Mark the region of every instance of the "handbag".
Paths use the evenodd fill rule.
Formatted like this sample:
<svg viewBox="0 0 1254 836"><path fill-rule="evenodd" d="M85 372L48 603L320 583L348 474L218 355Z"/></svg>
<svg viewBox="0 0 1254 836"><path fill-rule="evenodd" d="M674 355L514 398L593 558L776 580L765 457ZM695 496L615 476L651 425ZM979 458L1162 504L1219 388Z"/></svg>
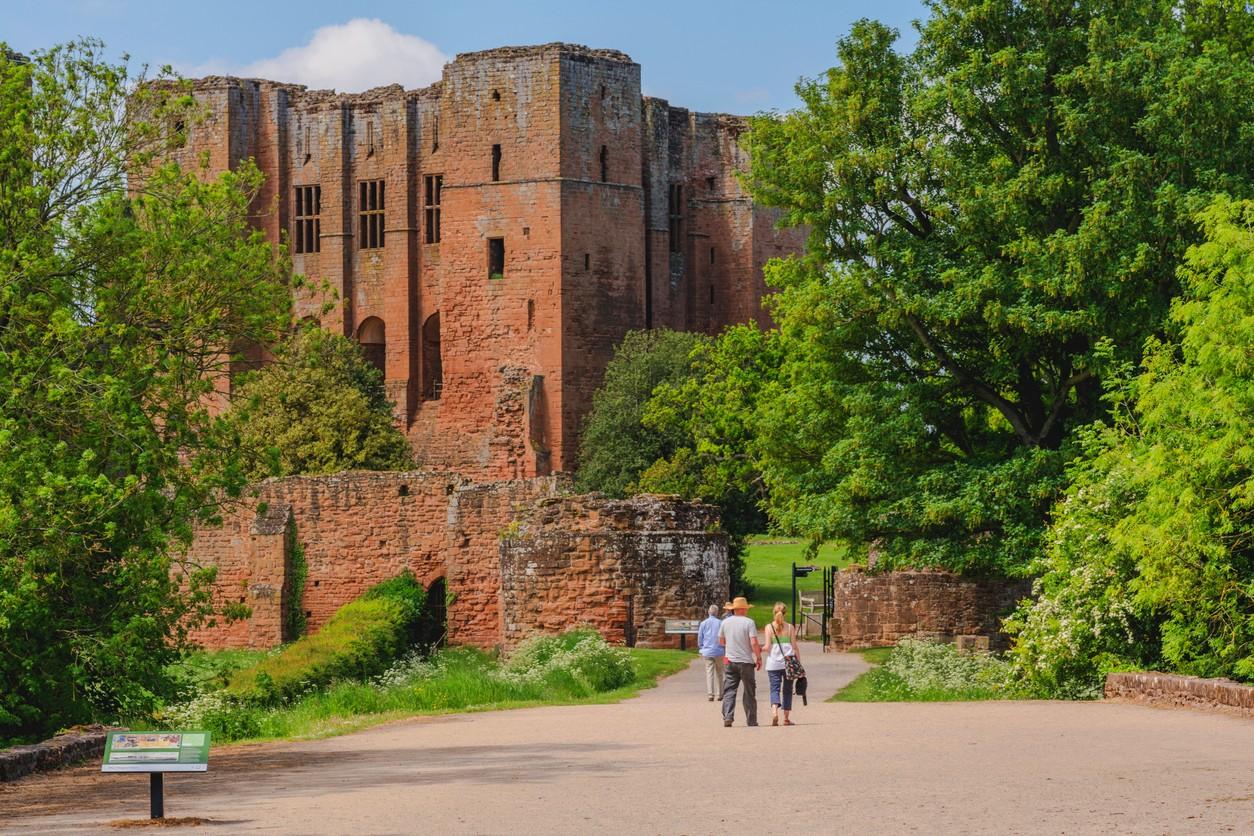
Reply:
<svg viewBox="0 0 1254 836"><path fill-rule="evenodd" d="M791 655L784 655L784 675L787 680L797 680L805 677L806 673L797 656ZM772 629L772 642L781 647L781 653L783 653L782 646L778 640L778 637Z"/></svg>

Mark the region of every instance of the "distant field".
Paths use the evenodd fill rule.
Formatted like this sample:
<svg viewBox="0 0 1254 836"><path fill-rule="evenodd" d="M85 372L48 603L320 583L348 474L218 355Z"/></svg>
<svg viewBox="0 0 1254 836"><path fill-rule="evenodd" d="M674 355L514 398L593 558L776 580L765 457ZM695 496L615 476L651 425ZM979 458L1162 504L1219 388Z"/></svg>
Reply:
<svg viewBox="0 0 1254 836"><path fill-rule="evenodd" d="M779 600L791 606L791 564L808 565L811 561L816 567L833 566L844 566L852 561L844 544L826 544L820 548L817 558L808 562L804 555L807 542L769 535L756 535L751 537L746 559L746 577L755 590L750 602L754 605L748 613L760 627L771 620L773 604ZM822 598L822 573L817 570L808 577L798 579L799 596L804 590Z"/></svg>

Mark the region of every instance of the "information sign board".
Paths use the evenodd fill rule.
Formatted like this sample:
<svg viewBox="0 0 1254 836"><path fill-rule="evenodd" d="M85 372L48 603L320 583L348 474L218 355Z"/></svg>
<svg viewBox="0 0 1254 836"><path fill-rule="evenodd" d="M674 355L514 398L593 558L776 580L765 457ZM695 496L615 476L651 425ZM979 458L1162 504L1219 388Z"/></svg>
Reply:
<svg viewBox="0 0 1254 836"><path fill-rule="evenodd" d="M154 732L110 732L107 737L101 772L207 772L210 741L210 734L206 731L180 731Z"/></svg>
<svg viewBox="0 0 1254 836"><path fill-rule="evenodd" d="M697 619L666 619L664 629L665 634L690 634L694 635L698 634L700 621Z"/></svg>

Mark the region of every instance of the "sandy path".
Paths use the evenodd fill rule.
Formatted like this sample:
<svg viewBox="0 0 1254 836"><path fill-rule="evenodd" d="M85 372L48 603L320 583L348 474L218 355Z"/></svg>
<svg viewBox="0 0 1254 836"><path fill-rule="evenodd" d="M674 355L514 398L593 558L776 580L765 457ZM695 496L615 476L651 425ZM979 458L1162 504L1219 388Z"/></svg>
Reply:
<svg viewBox="0 0 1254 836"><path fill-rule="evenodd" d="M1104 703L833 704L812 699L795 728L723 728L715 706L704 699L701 671L696 665L636 699L615 705L542 708L408 721L326 741L215 750L209 775L168 777L166 814L214 819L199 832L350 833L717 833L733 828L747 832L1058 833L1254 833L1254 723L1226 716ZM99 775L97 765L0 787L0 830L38 834L106 830L109 820L147 815L146 776ZM809 653L806 659L816 697L828 695L864 667L856 655ZM765 676L760 674L761 713L766 717Z"/></svg>

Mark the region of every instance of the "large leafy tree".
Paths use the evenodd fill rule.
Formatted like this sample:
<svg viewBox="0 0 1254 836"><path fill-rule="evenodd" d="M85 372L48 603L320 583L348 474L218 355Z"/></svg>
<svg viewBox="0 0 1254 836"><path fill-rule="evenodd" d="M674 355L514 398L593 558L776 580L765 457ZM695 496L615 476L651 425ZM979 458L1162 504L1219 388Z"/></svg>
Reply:
<svg viewBox="0 0 1254 836"><path fill-rule="evenodd" d="M280 346L273 361L241 381L233 397L230 424L238 432L248 477L256 479L272 476L324 474L347 470L401 470L414 467L412 447L393 421L392 403L387 398L381 373L364 358L358 346L344 337L310 326L297 332Z"/></svg>
<svg viewBox="0 0 1254 836"><path fill-rule="evenodd" d="M210 182L152 161L195 118L188 95L176 84L137 86L125 69L102 62L98 43L80 42L19 59L0 45L0 738L39 733L74 721L146 710L164 685L163 669L204 604L206 574L178 564L174 557L198 518L212 517L220 497L240 492L243 471L221 423L208 409L215 380L230 367L229 345L273 342L288 325L287 266L246 219L261 176L249 167ZM145 175L127 183L128 169Z"/></svg>
<svg viewBox="0 0 1254 836"><path fill-rule="evenodd" d="M773 388L755 406L753 451L770 491L771 513L784 528L818 537L882 543L887 562L1022 571L1039 548L1048 509L1065 483L1064 464L1076 453L1075 429L1104 415L1100 396L1104 362L1137 359L1145 338L1159 330L1178 286L1174 269L1198 233L1191 213L1214 193L1251 194L1254 149L1254 12L1238 0L1073 0L935 0L911 54L894 51L895 31L863 20L838 44L839 66L797 88L804 106L782 117L756 119L749 141L753 195L811 230L806 254L770 268L782 351Z"/></svg>
<svg viewBox="0 0 1254 836"><path fill-rule="evenodd" d="M642 423L645 405L656 387L664 383L678 383L692 375L694 349L708 339L698 334L660 330L629 332L616 348L583 426L576 484L580 490L601 492L614 497L625 497L636 489L639 476L658 459L671 455L687 438L679 427L647 427Z"/></svg>
<svg viewBox="0 0 1254 836"><path fill-rule="evenodd" d="M1046 551L1038 564L1037 600L1026 602L1010 625L1019 634L1014 655L1025 679L1046 694L1099 693L1103 673L1115 668L1164 668L1202 676L1228 676L1254 682L1254 202L1220 199L1202 215L1208 240L1191 250L1182 273L1188 292L1173 308L1172 324L1180 335L1167 344L1151 339L1141 373L1109 389L1117 421L1110 427L1094 425L1087 438L1089 456L1075 464L1074 481L1049 532Z"/></svg>

